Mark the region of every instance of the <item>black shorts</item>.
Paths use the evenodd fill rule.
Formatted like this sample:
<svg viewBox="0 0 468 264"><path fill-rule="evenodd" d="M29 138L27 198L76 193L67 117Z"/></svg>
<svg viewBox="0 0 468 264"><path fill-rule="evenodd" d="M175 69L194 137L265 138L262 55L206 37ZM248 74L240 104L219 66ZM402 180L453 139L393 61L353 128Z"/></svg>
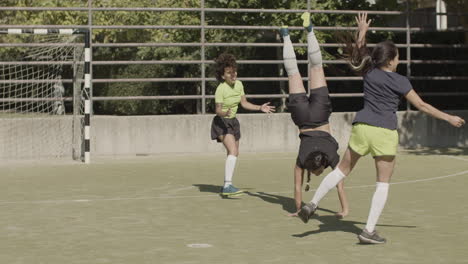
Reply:
<svg viewBox="0 0 468 264"><path fill-rule="evenodd" d="M289 99L288 108L291 114L291 117L295 124L301 129L315 128L329 123L329 117L332 112L332 108L328 90L326 86L315 89L311 89L310 97L305 93L290 94Z"/></svg>
<svg viewBox="0 0 468 264"><path fill-rule="evenodd" d="M237 118L222 118L216 115L213 119L211 127L211 139L213 140L217 140L217 142L222 142L219 140L219 136L224 136L222 135L230 134L234 135L236 142L240 139L241 135L240 130L240 124Z"/></svg>

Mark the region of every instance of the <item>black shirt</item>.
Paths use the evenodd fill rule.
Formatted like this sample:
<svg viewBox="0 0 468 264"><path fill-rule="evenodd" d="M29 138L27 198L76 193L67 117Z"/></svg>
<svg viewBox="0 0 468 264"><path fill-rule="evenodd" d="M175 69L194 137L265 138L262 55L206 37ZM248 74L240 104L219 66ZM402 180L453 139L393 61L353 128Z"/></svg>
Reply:
<svg viewBox="0 0 468 264"><path fill-rule="evenodd" d="M364 108L357 113L353 123L365 123L370 125L389 129L393 130L397 129L397 118L396 113L401 97L405 95L412 90L412 86L408 78L397 73L393 72L388 72L375 68L364 76L364 85L363 89L364 95Z"/></svg>
<svg viewBox="0 0 468 264"><path fill-rule="evenodd" d="M334 169L337 165L339 161L338 148L338 144L336 140L328 133L323 131L308 131L300 134L299 136L301 140L299 151L296 163L297 166L304 169L304 164L306 159L309 154L316 151L320 151L324 153L328 156L329 165Z"/></svg>

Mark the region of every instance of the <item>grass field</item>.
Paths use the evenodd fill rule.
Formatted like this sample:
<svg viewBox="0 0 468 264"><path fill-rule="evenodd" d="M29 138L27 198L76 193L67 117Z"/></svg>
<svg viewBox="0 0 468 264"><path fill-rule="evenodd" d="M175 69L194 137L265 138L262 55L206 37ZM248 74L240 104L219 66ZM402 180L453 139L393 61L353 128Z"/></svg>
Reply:
<svg viewBox="0 0 468 264"><path fill-rule="evenodd" d="M89 165L67 162L63 163L26 165L17 164L1 165L0 220L0 263L44 263L48 264L101 263L315 263L468 263L468 251L465 243L468 239L468 191L468 154L466 150L446 150L403 151L398 157L396 170L393 177L388 201L377 227L389 243L382 245L360 245L356 236L365 225L372 195L375 189L375 171L373 161L370 157L363 158L345 182L351 209L350 215L339 221L333 214L340 208L336 191L330 192L321 202L317 217L304 224L297 218L288 217L287 213L293 211L293 167L296 153L241 153L234 178L235 185L247 190L247 194L231 199L222 199L218 194L223 181L224 154L206 154L138 157L131 159L96 159ZM311 187L315 189L323 177L313 177ZM304 194L307 201L312 197L313 191Z"/></svg>

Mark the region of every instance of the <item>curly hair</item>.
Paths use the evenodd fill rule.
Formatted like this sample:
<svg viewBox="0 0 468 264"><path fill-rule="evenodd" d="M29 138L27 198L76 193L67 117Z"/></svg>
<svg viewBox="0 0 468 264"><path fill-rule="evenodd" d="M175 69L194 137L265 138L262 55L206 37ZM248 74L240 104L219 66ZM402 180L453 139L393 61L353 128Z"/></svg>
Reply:
<svg viewBox="0 0 468 264"><path fill-rule="evenodd" d="M215 60L215 75L216 79L220 82L224 81L222 77L224 74L225 68L230 67L236 69L237 67L236 59L234 55L227 53L222 53L222 54L218 56Z"/></svg>

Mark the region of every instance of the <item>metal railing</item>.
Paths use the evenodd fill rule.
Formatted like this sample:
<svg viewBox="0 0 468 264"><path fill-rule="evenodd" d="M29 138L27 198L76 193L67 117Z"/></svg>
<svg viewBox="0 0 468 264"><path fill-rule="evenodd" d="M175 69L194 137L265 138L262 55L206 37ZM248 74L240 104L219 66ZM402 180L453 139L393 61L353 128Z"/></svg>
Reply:
<svg viewBox="0 0 468 264"><path fill-rule="evenodd" d="M93 7L93 0L88 0L88 7L0 7L0 11L29 11L33 12L50 11L69 11L86 12L88 17L88 25L67 25L66 28L80 28L87 27L93 36L93 30L102 29L187 29L200 30L200 42L190 43L103 43L91 42L92 50L103 48L154 47L192 47L199 48L201 57L199 60L122 60L115 61L105 60L91 60L91 74L93 66L112 65L155 65L194 64L200 65L200 78L99 78L92 78L92 84L102 83L155 82L200 82L201 92L197 95L139 96L104 97L92 97L92 101L127 100L160 100L191 99L201 100L201 113L206 114L206 99L211 99L215 96L206 94L206 83L216 79L206 76L206 66L214 62L206 58L206 47L282 47L283 43L208 43L205 38L206 30L218 29L255 30L277 30L277 26L225 25L206 25L206 13L302 13L306 11L323 14L356 14L363 10L310 10L310 0L307 1L307 9L257 9L241 8L237 9L225 8L205 8L205 0L200 0L200 8L165 8L137 7L133 8L111 7ZM424 28L410 26L410 10L408 5L406 11L366 11L370 14L377 15L405 16L406 22L405 27L370 27L370 31L406 32L406 42L397 44L398 47L406 50L406 59L399 62L405 64L408 78L412 80L468 80L468 76L412 76L411 64L468 64L468 60L412 60L411 55L412 49L427 48L440 48L461 49L468 48L467 44L435 44L411 43L411 34L419 32L424 32ZM170 12L179 11L200 13L200 25L94 25L93 18L94 13L107 11L148 12ZM245 77L238 80L250 82L264 81L287 82L287 77ZM0 25L0 29L11 28L63 28L65 25ZM339 31L356 30L356 27L329 26L315 26L316 31ZM283 64L283 60L239 60L237 64ZM346 76L326 77L326 81L361 81L362 77ZM286 98L287 94L258 94L246 96L250 98ZM468 95L468 92L456 92L454 93L420 93L427 96L438 95L451 96ZM331 97L360 97L363 93L332 93ZM0 43L0 47L21 46L32 46L37 44L30 43L14 44ZM324 64L345 64L345 60L324 60ZM324 43L319 46L326 48L343 46L339 43ZM455 27L446 30L468 32L466 28ZM468 15L463 13L453 13L442 13L448 15ZM302 27L291 26L290 30L302 30ZM305 47L308 45L299 43L294 47ZM299 60L298 64L307 64L307 60ZM33 62L7 62L9 63L25 64ZM73 81L66 78L65 83ZM367 46L374 47L375 43ZM309 78L303 78L306 82Z"/></svg>

